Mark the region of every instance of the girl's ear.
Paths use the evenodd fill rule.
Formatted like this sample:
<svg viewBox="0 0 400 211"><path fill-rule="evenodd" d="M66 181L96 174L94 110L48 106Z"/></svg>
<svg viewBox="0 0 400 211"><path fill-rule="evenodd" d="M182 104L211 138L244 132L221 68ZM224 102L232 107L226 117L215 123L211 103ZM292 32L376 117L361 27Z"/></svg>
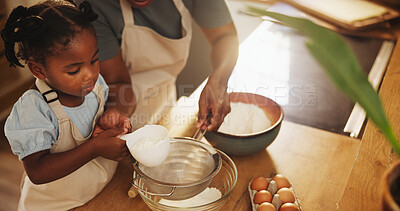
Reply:
<svg viewBox="0 0 400 211"><path fill-rule="evenodd" d="M39 63L34 61L28 61L28 66L32 74L36 77L43 80L44 79L46 78L45 71L43 70L45 70L42 64Z"/></svg>

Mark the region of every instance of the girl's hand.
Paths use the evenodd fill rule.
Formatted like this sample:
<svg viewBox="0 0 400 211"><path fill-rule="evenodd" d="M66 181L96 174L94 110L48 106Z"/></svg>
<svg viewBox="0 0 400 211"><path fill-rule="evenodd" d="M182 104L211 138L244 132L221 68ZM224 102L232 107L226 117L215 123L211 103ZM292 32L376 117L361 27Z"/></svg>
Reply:
<svg viewBox="0 0 400 211"><path fill-rule="evenodd" d="M130 157L130 153L128 149L124 140L117 138L118 137L123 134L125 134L129 131L125 128L115 128L111 129L105 130L99 134L95 137L91 139L94 145L94 150L97 156L100 156L109 159L117 161L121 161L125 159Z"/></svg>
<svg viewBox="0 0 400 211"><path fill-rule="evenodd" d="M100 128L104 130L114 128L123 128L128 130L129 132L131 129L130 119L126 116L122 114L116 109L106 109L101 118L98 120L97 124ZM96 128L95 126L95 130L96 132Z"/></svg>
<svg viewBox="0 0 400 211"><path fill-rule="evenodd" d="M230 105L229 96L226 90L226 86L220 84L209 80L203 90L200 96L199 103L199 113L198 117L197 128L202 127L203 131L207 127L208 130L217 130L220 126L224 120L225 116L231 111ZM206 116L211 114L211 120Z"/></svg>
<svg viewBox="0 0 400 211"><path fill-rule="evenodd" d="M104 131L104 129L102 129L97 123L95 126L91 137L93 138L96 137Z"/></svg>
<svg viewBox="0 0 400 211"><path fill-rule="evenodd" d="M117 128L106 130L82 144L70 150L56 153L51 153L50 150L45 150L34 153L25 157L23 160L25 170L31 181L35 184L42 184L54 181L72 173L73 172L89 162L99 156L116 161L121 161L127 158L130 159L130 154L128 149L126 146L125 141L118 138L117 137L127 132L127 129Z"/></svg>

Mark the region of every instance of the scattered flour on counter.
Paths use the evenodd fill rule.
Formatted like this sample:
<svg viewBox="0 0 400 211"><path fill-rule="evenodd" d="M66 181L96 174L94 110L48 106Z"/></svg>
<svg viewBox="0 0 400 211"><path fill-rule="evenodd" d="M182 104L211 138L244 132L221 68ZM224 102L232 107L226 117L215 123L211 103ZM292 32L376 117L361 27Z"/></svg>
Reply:
<svg viewBox="0 0 400 211"><path fill-rule="evenodd" d="M197 195L191 198L183 200L174 200L160 199L159 203L170 206L179 207L190 207L203 205L208 203L213 202L220 198L221 198L222 195L220 191L216 188L211 188L207 187L206 189Z"/></svg>
<svg viewBox="0 0 400 211"><path fill-rule="evenodd" d="M133 149L138 150L143 150L151 148L157 146L162 143L165 139L165 137L147 137L138 141L133 147Z"/></svg>
<svg viewBox="0 0 400 211"><path fill-rule="evenodd" d="M231 102L230 104L231 108L231 112L225 117L224 121L218 130L220 132L228 134L249 134L259 132L266 129L271 126L271 122L262 109L255 105L238 102Z"/></svg>

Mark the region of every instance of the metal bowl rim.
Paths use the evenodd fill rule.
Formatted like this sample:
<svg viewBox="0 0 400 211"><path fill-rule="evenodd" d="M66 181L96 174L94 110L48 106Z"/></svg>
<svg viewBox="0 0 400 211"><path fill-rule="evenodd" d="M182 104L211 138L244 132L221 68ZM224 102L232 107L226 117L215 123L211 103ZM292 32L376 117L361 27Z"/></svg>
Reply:
<svg viewBox="0 0 400 211"><path fill-rule="evenodd" d="M138 162L132 163L135 172L141 177L158 185L166 186L171 187L190 187L201 184L213 178L220 170L222 166L221 155L217 152L220 151L216 149L211 146L208 145L199 141L199 140L187 137L174 137L169 141L173 142L174 141L178 141L187 143L197 145L210 152L209 148L210 149L216 150L218 157L218 163L211 173L199 181L187 183L182 183L178 184L174 183L170 183L157 180L148 176L142 171L140 169L137 165L138 165ZM210 154L212 155L211 151Z"/></svg>

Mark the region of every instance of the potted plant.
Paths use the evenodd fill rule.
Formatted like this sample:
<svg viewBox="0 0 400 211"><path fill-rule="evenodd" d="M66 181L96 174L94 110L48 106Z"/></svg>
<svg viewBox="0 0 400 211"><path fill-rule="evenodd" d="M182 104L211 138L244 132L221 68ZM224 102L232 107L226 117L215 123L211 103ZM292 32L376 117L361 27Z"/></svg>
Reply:
<svg viewBox="0 0 400 211"><path fill-rule="evenodd" d="M389 123L378 95L369 82L352 50L342 38L337 34L306 19L292 17L277 13L264 10L249 6L247 9L249 13L259 16L268 16L277 20L288 26L297 30L309 38L306 45L313 56L323 68L326 73L338 88L352 100L360 105L365 111L367 115L384 134L395 152L400 156L400 147L395 134ZM385 187L382 196L382 210L400 210L400 161L387 171L383 178Z"/></svg>
<svg viewBox="0 0 400 211"><path fill-rule="evenodd" d="M383 179L383 186L384 184L382 195L382 209L385 210L391 211L400 210L400 161L393 166L385 172Z"/></svg>

